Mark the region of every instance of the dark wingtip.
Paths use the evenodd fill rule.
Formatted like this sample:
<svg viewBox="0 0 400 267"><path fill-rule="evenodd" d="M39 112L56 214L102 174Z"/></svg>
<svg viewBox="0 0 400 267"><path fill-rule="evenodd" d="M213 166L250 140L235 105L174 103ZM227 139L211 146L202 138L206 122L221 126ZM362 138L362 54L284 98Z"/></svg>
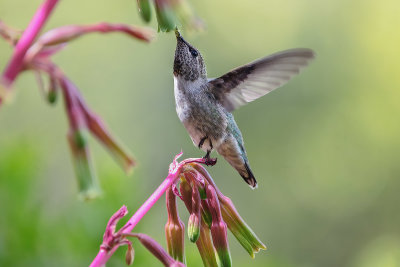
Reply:
<svg viewBox="0 0 400 267"><path fill-rule="evenodd" d="M247 172L247 176L241 175L245 182L249 185L251 189L256 189L258 186L257 182L248 164L249 163L245 163L245 167Z"/></svg>

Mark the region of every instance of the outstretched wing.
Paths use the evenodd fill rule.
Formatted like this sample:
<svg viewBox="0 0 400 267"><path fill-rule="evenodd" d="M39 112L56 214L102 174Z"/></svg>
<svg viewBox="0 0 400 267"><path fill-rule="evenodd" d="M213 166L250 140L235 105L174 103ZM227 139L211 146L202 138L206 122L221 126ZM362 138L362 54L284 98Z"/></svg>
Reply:
<svg viewBox="0 0 400 267"><path fill-rule="evenodd" d="M254 100L270 92L286 83L304 67L314 58L314 52L309 49L293 49L276 53L243 66L235 69L218 78L209 81L209 88L219 102L230 112L245 104Z"/></svg>

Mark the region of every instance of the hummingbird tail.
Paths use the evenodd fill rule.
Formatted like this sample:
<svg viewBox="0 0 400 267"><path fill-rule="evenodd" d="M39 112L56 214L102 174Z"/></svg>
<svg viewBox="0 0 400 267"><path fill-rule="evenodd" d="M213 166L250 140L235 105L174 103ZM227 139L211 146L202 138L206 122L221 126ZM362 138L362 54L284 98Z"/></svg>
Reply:
<svg viewBox="0 0 400 267"><path fill-rule="evenodd" d="M247 184L253 189L257 188L257 182L249 166L248 162L243 145L236 140L232 135L231 137L224 140L221 145L217 146L217 152L224 157L227 162L238 171L238 172Z"/></svg>
<svg viewBox="0 0 400 267"><path fill-rule="evenodd" d="M245 166L247 173L247 175L240 173L245 182L253 189L256 189L258 187L257 182L247 162L245 162Z"/></svg>

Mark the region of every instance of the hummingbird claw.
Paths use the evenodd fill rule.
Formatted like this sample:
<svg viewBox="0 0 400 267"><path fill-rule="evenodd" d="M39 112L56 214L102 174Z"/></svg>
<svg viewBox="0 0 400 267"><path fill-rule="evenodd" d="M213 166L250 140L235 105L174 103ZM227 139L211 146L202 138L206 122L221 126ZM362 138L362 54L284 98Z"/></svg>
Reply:
<svg viewBox="0 0 400 267"><path fill-rule="evenodd" d="M205 160L204 164L208 166L212 166L216 164L217 160L217 158L211 158L210 156L211 150L208 150L206 154L203 158Z"/></svg>
<svg viewBox="0 0 400 267"><path fill-rule="evenodd" d="M204 157L205 160L204 164L208 166L214 166L217 162L217 158Z"/></svg>

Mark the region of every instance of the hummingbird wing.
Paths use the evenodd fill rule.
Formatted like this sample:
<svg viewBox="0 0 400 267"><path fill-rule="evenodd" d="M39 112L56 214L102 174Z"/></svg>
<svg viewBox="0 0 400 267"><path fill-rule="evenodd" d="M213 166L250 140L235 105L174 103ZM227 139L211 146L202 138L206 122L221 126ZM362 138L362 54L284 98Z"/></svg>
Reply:
<svg viewBox="0 0 400 267"><path fill-rule="evenodd" d="M309 49L300 48L279 52L271 55L235 69L218 78L209 81L209 88L219 102L230 112L272 91L286 83L304 67L314 58L314 52Z"/></svg>

